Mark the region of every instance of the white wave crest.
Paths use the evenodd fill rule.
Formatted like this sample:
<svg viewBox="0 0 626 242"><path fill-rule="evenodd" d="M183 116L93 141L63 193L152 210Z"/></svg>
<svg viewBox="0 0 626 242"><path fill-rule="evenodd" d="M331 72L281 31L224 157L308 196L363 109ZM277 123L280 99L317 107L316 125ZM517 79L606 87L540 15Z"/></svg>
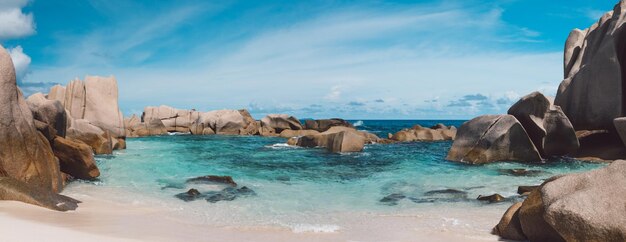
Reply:
<svg viewBox="0 0 626 242"><path fill-rule="evenodd" d="M363 121L359 120L360 121L356 121L353 125L354 127L358 127L363 125L365 123Z"/></svg>

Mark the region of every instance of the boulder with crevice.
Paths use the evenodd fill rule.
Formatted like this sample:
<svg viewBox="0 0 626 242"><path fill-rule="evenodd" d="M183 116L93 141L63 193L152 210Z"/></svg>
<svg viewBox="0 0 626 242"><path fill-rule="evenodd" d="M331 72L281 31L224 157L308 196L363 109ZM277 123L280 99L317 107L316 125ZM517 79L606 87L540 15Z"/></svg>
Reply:
<svg viewBox="0 0 626 242"><path fill-rule="evenodd" d="M580 145L573 127L567 116L563 112L559 106L553 105L549 99L539 92L534 92L523 97L508 110L508 114L513 115L522 124L536 148L544 157L568 155L575 153Z"/></svg>
<svg viewBox="0 0 626 242"><path fill-rule="evenodd" d="M472 164L481 164L499 161L540 162L542 158L523 127L513 115L485 115L473 119L464 123L459 129L455 140L447 156L447 160L455 161Z"/></svg>
<svg viewBox="0 0 626 242"><path fill-rule="evenodd" d="M91 147L84 143L78 140L66 139L62 137L57 137L53 142L52 146L54 154L59 160L60 167L61 171L78 179L91 180L96 178L101 174L96 164Z"/></svg>

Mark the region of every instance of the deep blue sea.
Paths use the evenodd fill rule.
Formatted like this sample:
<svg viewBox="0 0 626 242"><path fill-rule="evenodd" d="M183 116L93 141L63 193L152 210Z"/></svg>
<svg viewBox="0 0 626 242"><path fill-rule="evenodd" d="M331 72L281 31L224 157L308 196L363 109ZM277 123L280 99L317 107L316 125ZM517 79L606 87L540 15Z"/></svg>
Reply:
<svg viewBox="0 0 626 242"><path fill-rule="evenodd" d="M456 207L472 209L488 208L494 206L503 211L511 203L520 199L516 194L518 185L537 185L547 178L558 174L584 171L597 168L603 165L568 159L548 162L544 164L524 164L512 162L504 162L475 166L446 161L445 157L452 142L422 142L367 145L363 153L333 154L323 149L310 149L287 146L282 138L259 137L167 135L158 137L128 138L126 150L118 151L114 155L96 157L102 174L98 182L76 182L67 189L73 193L89 193L95 191L108 193L112 199L122 202L157 204L194 217L204 222L227 224L251 224L297 226L304 224L320 224L331 227L338 223L332 214L367 213L403 213L418 214L422 211ZM186 179L205 175L219 175L232 176L239 186L251 189L255 193L231 197L230 201L218 199L225 197L220 195L211 202L204 199L188 202L179 199L174 196L193 188L212 195L218 194L225 187L213 184L185 184ZM358 129L368 131L383 137L390 133L418 124L427 127L440 123L459 127L464 121L368 120L351 120ZM476 196L498 193L510 199L499 206L477 201ZM533 174L526 176L516 176L509 173L507 169L530 169Z"/></svg>

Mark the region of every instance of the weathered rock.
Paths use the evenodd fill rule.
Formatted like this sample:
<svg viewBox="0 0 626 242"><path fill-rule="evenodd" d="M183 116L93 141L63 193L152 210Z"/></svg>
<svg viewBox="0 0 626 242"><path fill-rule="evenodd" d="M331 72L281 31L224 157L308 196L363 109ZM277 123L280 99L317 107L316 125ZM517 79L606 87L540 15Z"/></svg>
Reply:
<svg viewBox="0 0 626 242"><path fill-rule="evenodd" d="M32 113L34 119L45 123L51 126L57 132L56 135L59 136L64 137L66 132L67 125L67 115L64 108L60 102L55 100L50 100L46 99L44 95L40 93L37 93L30 96L26 101Z"/></svg>
<svg viewBox="0 0 626 242"><path fill-rule="evenodd" d="M304 136L310 135L314 135L319 134L319 132L315 130L310 130L306 129L308 130L284 130L281 132L279 136L283 138L288 138Z"/></svg>
<svg viewBox="0 0 626 242"><path fill-rule="evenodd" d="M175 195L175 197L176 197L186 202L193 201L198 199L204 197L197 189L192 188L186 192Z"/></svg>
<svg viewBox="0 0 626 242"><path fill-rule="evenodd" d="M490 203L496 203L501 202L505 200L505 198L499 194L494 194L486 196L480 195L477 198L477 200L482 201L487 201Z"/></svg>
<svg viewBox="0 0 626 242"><path fill-rule="evenodd" d="M518 168L520 169L498 169L498 171L499 173L504 175L521 176L537 176L545 172L538 170L530 170L524 169Z"/></svg>
<svg viewBox="0 0 626 242"><path fill-rule="evenodd" d="M191 132L193 134L209 134L232 135L252 135L258 133L258 128L255 120L250 115L247 110L218 110L205 113L200 113L197 121L192 125Z"/></svg>
<svg viewBox="0 0 626 242"><path fill-rule="evenodd" d="M135 114L129 118L125 119L126 136L131 137L139 137L150 136L163 135L168 133L168 130L160 119L155 119L145 120L145 122L141 122L141 121Z"/></svg>
<svg viewBox="0 0 626 242"><path fill-rule="evenodd" d="M69 112L70 116L75 119L84 119L89 121L93 125L109 133L112 137L116 138L125 137L125 131L122 113L119 108L118 99L118 88L117 81L114 76L108 77L86 76L84 82L77 79L70 82L65 91L65 107Z"/></svg>
<svg viewBox="0 0 626 242"><path fill-rule="evenodd" d="M261 119L261 127L270 130L274 130L274 133L280 134L284 130L290 129L291 130L299 130L303 129L302 125L299 120L295 117L284 114L271 114Z"/></svg>
<svg viewBox="0 0 626 242"><path fill-rule="evenodd" d="M34 125L38 132L39 131L48 141L49 142L53 141L56 136L57 138L57 131L51 126L46 123L42 122L38 120L32 120L34 121Z"/></svg>
<svg viewBox="0 0 626 242"><path fill-rule="evenodd" d="M246 196L253 196L257 194L252 190L245 186L240 188L228 187L219 192L208 192L206 195L206 201L210 202L211 203L215 203L221 201L232 201L239 197Z"/></svg>
<svg viewBox="0 0 626 242"><path fill-rule="evenodd" d="M303 147L324 147L330 152L338 153L343 152L358 152L363 150L365 143L376 142L371 140L378 138L365 132L359 131L352 128L337 126L335 126L324 132L317 134L304 136L297 138L296 145Z"/></svg>
<svg viewBox="0 0 626 242"><path fill-rule="evenodd" d="M379 201L380 202L390 206L397 205L398 202L406 198L405 194L395 193L387 196L386 196Z"/></svg>
<svg viewBox="0 0 626 242"><path fill-rule="evenodd" d="M34 184L28 184L10 177L4 177L0 176L0 200L5 200L18 201L54 210L61 211L75 210L78 206L79 201L66 196L57 194L46 188L38 186Z"/></svg>
<svg viewBox="0 0 626 242"><path fill-rule="evenodd" d="M522 230L521 225L519 219L519 210L522 205L522 202L519 202L512 205L505 213L498 224L494 228L492 231L492 234L497 235L505 239L514 240L525 241L527 239Z"/></svg>
<svg viewBox="0 0 626 242"><path fill-rule="evenodd" d="M57 84L51 88L47 96L46 95L47 99L52 100L56 100L60 102L63 107L65 107L65 102L66 88L62 86Z"/></svg>
<svg viewBox="0 0 626 242"><path fill-rule="evenodd" d="M508 114L515 116L525 129L533 143L540 153L544 156L552 156L574 154L579 147L579 142L576 136L575 130L567 117L562 111L559 106L552 105L549 99L539 92L534 92L523 97L508 110Z"/></svg>
<svg viewBox="0 0 626 242"><path fill-rule="evenodd" d="M158 107L145 107L141 118L142 122L146 122L155 119L161 120L163 124L166 128L168 132L174 132L189 133L200 117L200 113L194 110L181 110L166 106L163 105Z"/></svg>
<svg viewBox="0 0 626 242"><path fill-rule="evenodd" d="M533 191L539 188L539 186L518 186L518 188L517 193L521 195L528 194Z"/></svg>
<svg viewBox="0 0 626 242"><path fill-rule="evenodd" d="M454 140L457 131L455 127L453 126L448 127L442 124L438 124L430 128L425 128L420 125L416 125L410 129L404 129L394 134L389 135L389 139L400 142L426 141L433 141Z"/></svg>
<svg viewBox="0 0 626 242"><path fill-rule="evenodd" d="M592 131L578 131L577 135L581 146L573 157L582 160L605 162L620 159L624 159L626 156L626 148L619 136L614 132L610 132L606 130L596 130Z"/></svg>
<svg viewBox="0 0 626 242"><path fill-rule="evenodd" d="M190 183L215 183L228 185L234 187L238 186L237 185L237 184L233 179L231 176L224 176L206 175L208 176L203 176L189 179L185 182Z"/></svg>
<svg viewBox="0 0 626 242"><path fill-rule="evenodd" d="M540 192L536 191L531 192L527 199L522 204L519 210L519 218L523 233L531 241L564 241L557 231L544 220L545 211Z"/></svg>
<svg viewBox="0 0 626 242"><path fill-rule="evenodd" d="M91 180L96 178L101 174L96 164L91 147L81 141L62 138L63 137L57 137L53 142L53 150L55 155L59 160L60 167L61 171L79 179Z"/></svg>
<svg viewBox="0 0 626 242"><path fill-rule="evenodd" d="M626 117L619 117L621 118L616 118L614 121L614 126L616 130L619 135L621 140L625 147L626 147Z"/></svg>
<svg viewBox="0 0 626 242"><path fill-rule="evenodd" d="M335 119L331 119L309 120L305 120L304 130L305 129L310 130L314 130L320 132L324 132L331 128L331 127L338 126L354 128L354 126L350 123L349 122L342 119L334 118Z"/></svg>
<svg viewBox="0 0 626 242"><path fill-rule="evenodd" d="M510 115L488 115L475 118L463 124L459 129L455 140L448 154L447 159L452 161L456 161L473 164L481 164L499 161L510 161L533 162L541 161L541 157L524 129L514 116Z"/></svg>
<svg viewBox="0 0 626 242"><path fill-rule="evenodd" d="M424 193L422 197L418 198L414 198L410 197L410 200L416 203L423 203L446 202L459 202L468 201L467 192L454 189L443 189L441 190L432 190Z"/></svg>
<svg viewBox="0 0 626 242"><path fill-rule="evenodd" d="M109 134L101 129L93 125L91 125L89 121L82 119L74 120L71 126L67 131L67 138L73 139L81 141L90 146L93 150L95 154L112 154L113 147L111 138Z"/></svg>
<svg viewBox="0 0 626 242"><path fill-rule="evenodd" d="M622 24L626 21L625 1L620 1L615 7L613 11L607 13L601 17L599 21L586 30L573 30L566 43L565 50L564 64L565 80L561 83L555 100L555 104L562 107L563 111L570 120L576 130L607 130L612 128L612 123L615 118L624 116L624 84L626 69L626 34Z"/></svg>
<svg viewBox="0 0 626 242"><path fill-rule="evenodd" d="M553 228L567 241L626 241L626 161L619 160L614 162L609 166L601 169L579 174L571 174L553 178L544 183L536 193L541 195L542 208L545 212L544 217L545 221ZM530 239L532 237L527 233Z"/></svg>
<svg viewBox="0 0 626 242"><path fill-rule="evenodd" d="M0 145L1 149L0 156L0 176L8 176L48 191L59 192L62 188L61 174L59 168L57 159L53 155L49 142L35 127L33 116L21 92L17 89L15 70L10 56L5 49L0 46L0 104Z"/></svg>

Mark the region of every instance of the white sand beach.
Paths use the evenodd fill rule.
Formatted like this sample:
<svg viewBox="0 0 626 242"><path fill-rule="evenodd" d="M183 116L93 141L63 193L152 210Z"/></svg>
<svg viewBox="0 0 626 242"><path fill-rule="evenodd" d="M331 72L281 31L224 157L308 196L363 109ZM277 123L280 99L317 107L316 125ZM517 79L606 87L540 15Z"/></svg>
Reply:
<svg viewBox="0 0 626 242"><path fill-rule="evenodd" d="M57 212L17 202L5 201L0 202L0 224L12 225L3 227L3 239L7 241L497 241L497 237L489 234L489 230L501 215L500 209L485 209L470 211L462 209L452 209L445 211L426 211L422 214L406 215L392 215L358 214L342 216L339 227L306 227L297 228L234 226L219 226L188 223L181 217L177 217L162 209L128 204L119 204L85 196L80 198L83 202L78 210L71 212Z"/></svg>

